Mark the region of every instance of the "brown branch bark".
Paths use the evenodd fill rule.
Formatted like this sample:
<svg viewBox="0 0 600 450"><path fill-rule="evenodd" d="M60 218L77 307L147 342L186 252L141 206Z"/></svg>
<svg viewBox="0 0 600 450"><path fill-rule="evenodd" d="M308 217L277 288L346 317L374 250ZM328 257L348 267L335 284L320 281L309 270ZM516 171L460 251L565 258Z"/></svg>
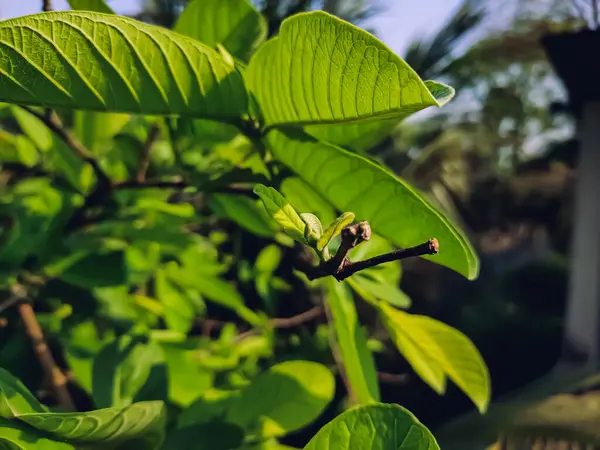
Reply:
<svg viewBox="0 0 600 450"><path fill-rule="evenodd" d="M329 260L324 262L317 266L300 267L300 268L310 280L331 276L341 281L360 271L385 263L418 256L438 254L439 250L439 242L434 238L430 239L426 242L410 248L397 250L381 255L357 262L353 262L348 259L348 253L355 247L362 242L370 239L371 231L369 224L366 222L361 222L344 228L341 235L342 239L335 256Z"/></svg>
<svg viewBox="0 0 600 450"><path fill-rule="evenodd" d="M144 183L149 166L152 147L159 134L159 127L155 122L151 127L148 133L147 139L143 149L137 174L136 175L136 181L139 183Z"/></svg>
<svg viewBox="0 0 600 450"><path fill-rule="evenodd" d="M47 12L52 11L52 4L51 0L43 0L42 3L42 11Z"/></svg>
<svg viewBox="0 0 600 450"><path fill-rule="evenodd" d="M49 349L31 303L24 301L18 305L20 315L23 321L26 332L32 342L34 351L43 369L45 374L51 381L54 392L58 403L68 411L76 411L74 403L67 388L68 378L57 365Z"/></svg>
<svg viewBox="0 0 600 450"><path fill-rule="evenodd" d="M99 185L103 186L110 187L110 180L104 172L97 161L89 150L65 129L57 114L53 112L42 114L27 106L20 106L25 110L39 119L67 145L76 156L91 166L98 180Z"/></svg>

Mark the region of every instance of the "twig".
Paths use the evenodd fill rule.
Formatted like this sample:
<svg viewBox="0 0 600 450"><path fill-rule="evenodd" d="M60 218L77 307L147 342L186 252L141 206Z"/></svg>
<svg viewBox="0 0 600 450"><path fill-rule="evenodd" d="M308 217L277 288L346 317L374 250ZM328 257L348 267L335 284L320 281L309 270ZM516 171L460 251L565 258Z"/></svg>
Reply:
<svg viewBox="0 0 600 450"><path fill-rule="evenodd" d="M52 386L58 403L68 411L75 411L76 409L73 401L67 388L68 379L62 371L57 365L49 349L38 321L30 301L23 301L18 306L19 312L24 324L26 332L32 342L34 350L37 356L47 377L51 380ZM27 300L26 298L17 296L21 300Z"/></svg>
<svg viewBox="0 0 600 450"><path fill-rule="evenodd" d="M22 300L21 297L17 296L12 296L0 304L0 313L1 313L18 303Z"/></svg>
<svg viewBox="0 0 600 450"><path fill-rule="evenodd" d="M382 383L394 385L403 385L407 383L409 379L409 374L397 374L377 371L377 376L378 380Z"/></svg>
<svg viewBox="0 0 600 450"><path fill-rule="evenodd" d="M395 261L417 256L438 254L439 250L439 242L434 238L430 239L426 242L417 246L393 251L388 253L357 262L353 262L348 259L348 253L355 247L362 242L370 239L371 229L368 222L362 222L343 228L341 235L341 243L334 257L327 261L323 262L317 266L299 267L305 273L309 280L332 276L340 282L357 272L388 262Z"/></svg>
<svg viewBox="0 0 600 450"><path fill-rule="evenodd" d="M124 189L134 189L157 188L165 188L184 189L191 186L182 180L165 181L159 180L147 180L142 182L136 181L125 181L116 183L112 186L115 190Z"/></svg>
<svg viewBox="0 0 600 450"><path fill-rule="evenodd" d="M144 183L149 166L152 147L159 134L159 129L158 124L154 123L149 130L148 134L143 150L141 157L138 171L136 175L136 180L140 183Z"/></svg>
<svg viewBox="0 0 600 450"><path fill-rule="evenodd" d="M52 11L52 5L51 0L43 0L42 3L42 11L47 12Z"/></svg>
<svg viewBox="0 0 600 450"><path fill-rule="evenodd" d="M110 180L104 172L97 161L89 150L67 131L63 126L58 116L54 111L49 114L42 114L27 106L20 106L25 110L36 117L41 121L63 141L73 152L79 158L90 165L93 169L100 185L108 187L110 186Z"/></svg>

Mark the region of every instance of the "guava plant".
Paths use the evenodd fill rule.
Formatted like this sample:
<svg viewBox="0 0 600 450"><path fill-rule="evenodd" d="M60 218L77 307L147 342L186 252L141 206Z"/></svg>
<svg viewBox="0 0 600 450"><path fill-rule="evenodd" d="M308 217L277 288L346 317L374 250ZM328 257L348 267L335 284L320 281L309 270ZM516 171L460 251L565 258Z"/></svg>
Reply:
<svg viewBox="0 0 600 450"><path fill-rule="evenodd" d="M363 155L365 150L385 137L401 120L425 108L442 106L455 95L451 86L424 80L373 35L322 11L298 14L284 21L277 37L267 40L265 18L246 0L191 0L172 31L115 15L102 0L69 0L73 11L47 12L0 22L0 114L7 130L0 130L2 177L0 212L4 224L0 252L3 324L0 333L0 441L6 448L31 449L285 449L279 439L317 420L334 399L336 372L344 382L350 408L322 428L305 449L437 449L435 438L413 415L400 406L381 403L372 340L358 318L355 302L363 301L375 310L395 346L425 383L441 395L450 379L484 412L490 400L489 372L475 346L461 332L432 318L407 313L411 301L399 288L402 258L423 257L472 279L478 276L479 260L464 233L405 181ZM47 407L24 386L38 379L23 367L41 364L50 394ZM314 307L293 317L275 318L281 304L300 295ZM324 319L308 333L279 334L281 329L295 330L318 318ZM24 362L25 343L31 339L37 360ZM284 262L297 260L290 270Z"/></svg>

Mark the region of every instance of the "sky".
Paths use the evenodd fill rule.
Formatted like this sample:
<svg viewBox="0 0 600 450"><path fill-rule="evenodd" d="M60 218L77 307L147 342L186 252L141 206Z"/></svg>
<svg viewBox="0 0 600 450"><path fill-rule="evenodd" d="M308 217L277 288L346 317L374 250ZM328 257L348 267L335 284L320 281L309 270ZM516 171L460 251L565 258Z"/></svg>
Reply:
<svg viewBox="0 0 600 450"><path fill-rule="evenodd" d="M380 0L384 6L389 5L383 12L369 21L369 25L375 30L379 38L384 42L396 53L402 55L413 38L425 36L437 30L454 11L460 3L460 0ZM40 11L41 0L0 0L0 19L6 19L35 13ZM118 13L127 14L137 10L140 0L108 0L108 4ZM57 10L69 9L66 0L52 0L53 6Z"/></svg>

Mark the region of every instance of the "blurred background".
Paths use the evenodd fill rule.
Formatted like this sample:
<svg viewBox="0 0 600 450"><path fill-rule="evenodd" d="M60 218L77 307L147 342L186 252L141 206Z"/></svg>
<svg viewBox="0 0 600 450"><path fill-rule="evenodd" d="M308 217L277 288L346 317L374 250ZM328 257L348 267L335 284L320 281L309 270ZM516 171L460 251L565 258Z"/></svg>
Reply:
<svg viewBox="0 0 600 450"><path fill-rule="evenodd" d="M304 10L324 9L373 33L410 64L422 78L444 81L457 89L457 97L441 110L429 109L417 114L390 131L389 136L375 146L361 149L363 153L381 162L425 192L466 230L482 259L481 276L473 283L442 267L419 259L403 263L402 290L412 298L414 312L434 317L463 331L473 340L490 368L495 400L518 391L526 393L530 383L547 379L557 373L571 375L583 367L586 377L595 371L597 357L593 346L598 340L595 325L574 324L575 328L588 328L589 347L579 352L565 344L568 308L582 308L594 317L599 298L592 279L585 280L590 289L582 294L575 285L576 258L582 257L593 275L600 267L592 265L600 249L590 245L588 256L574 255L573 237L578 221L588 220L575 206L580 172L582 108L574 103L542 43L546 36L594 28L598 7L593 1L545 0L267 0L254 2L268 19L270 35L275 35L283 18ZM467 398L452 386L445 396L439 396L410 374L410 369L396 352L378 354L378 366L383 372L407 375L382 381L383 400L403 404L434 430L438 429L451 434L461 420L481 420L467 413L473 409ZM108 0L116 12L170 27L187 1L183 0ZM39 12L39 0L0 0L1 19ZM572 385L560 378L547 392L572 392ZM68 9L65 1L54 0L54 9ZM593 391L593 383L588 383L586 392Z"/></svg>

